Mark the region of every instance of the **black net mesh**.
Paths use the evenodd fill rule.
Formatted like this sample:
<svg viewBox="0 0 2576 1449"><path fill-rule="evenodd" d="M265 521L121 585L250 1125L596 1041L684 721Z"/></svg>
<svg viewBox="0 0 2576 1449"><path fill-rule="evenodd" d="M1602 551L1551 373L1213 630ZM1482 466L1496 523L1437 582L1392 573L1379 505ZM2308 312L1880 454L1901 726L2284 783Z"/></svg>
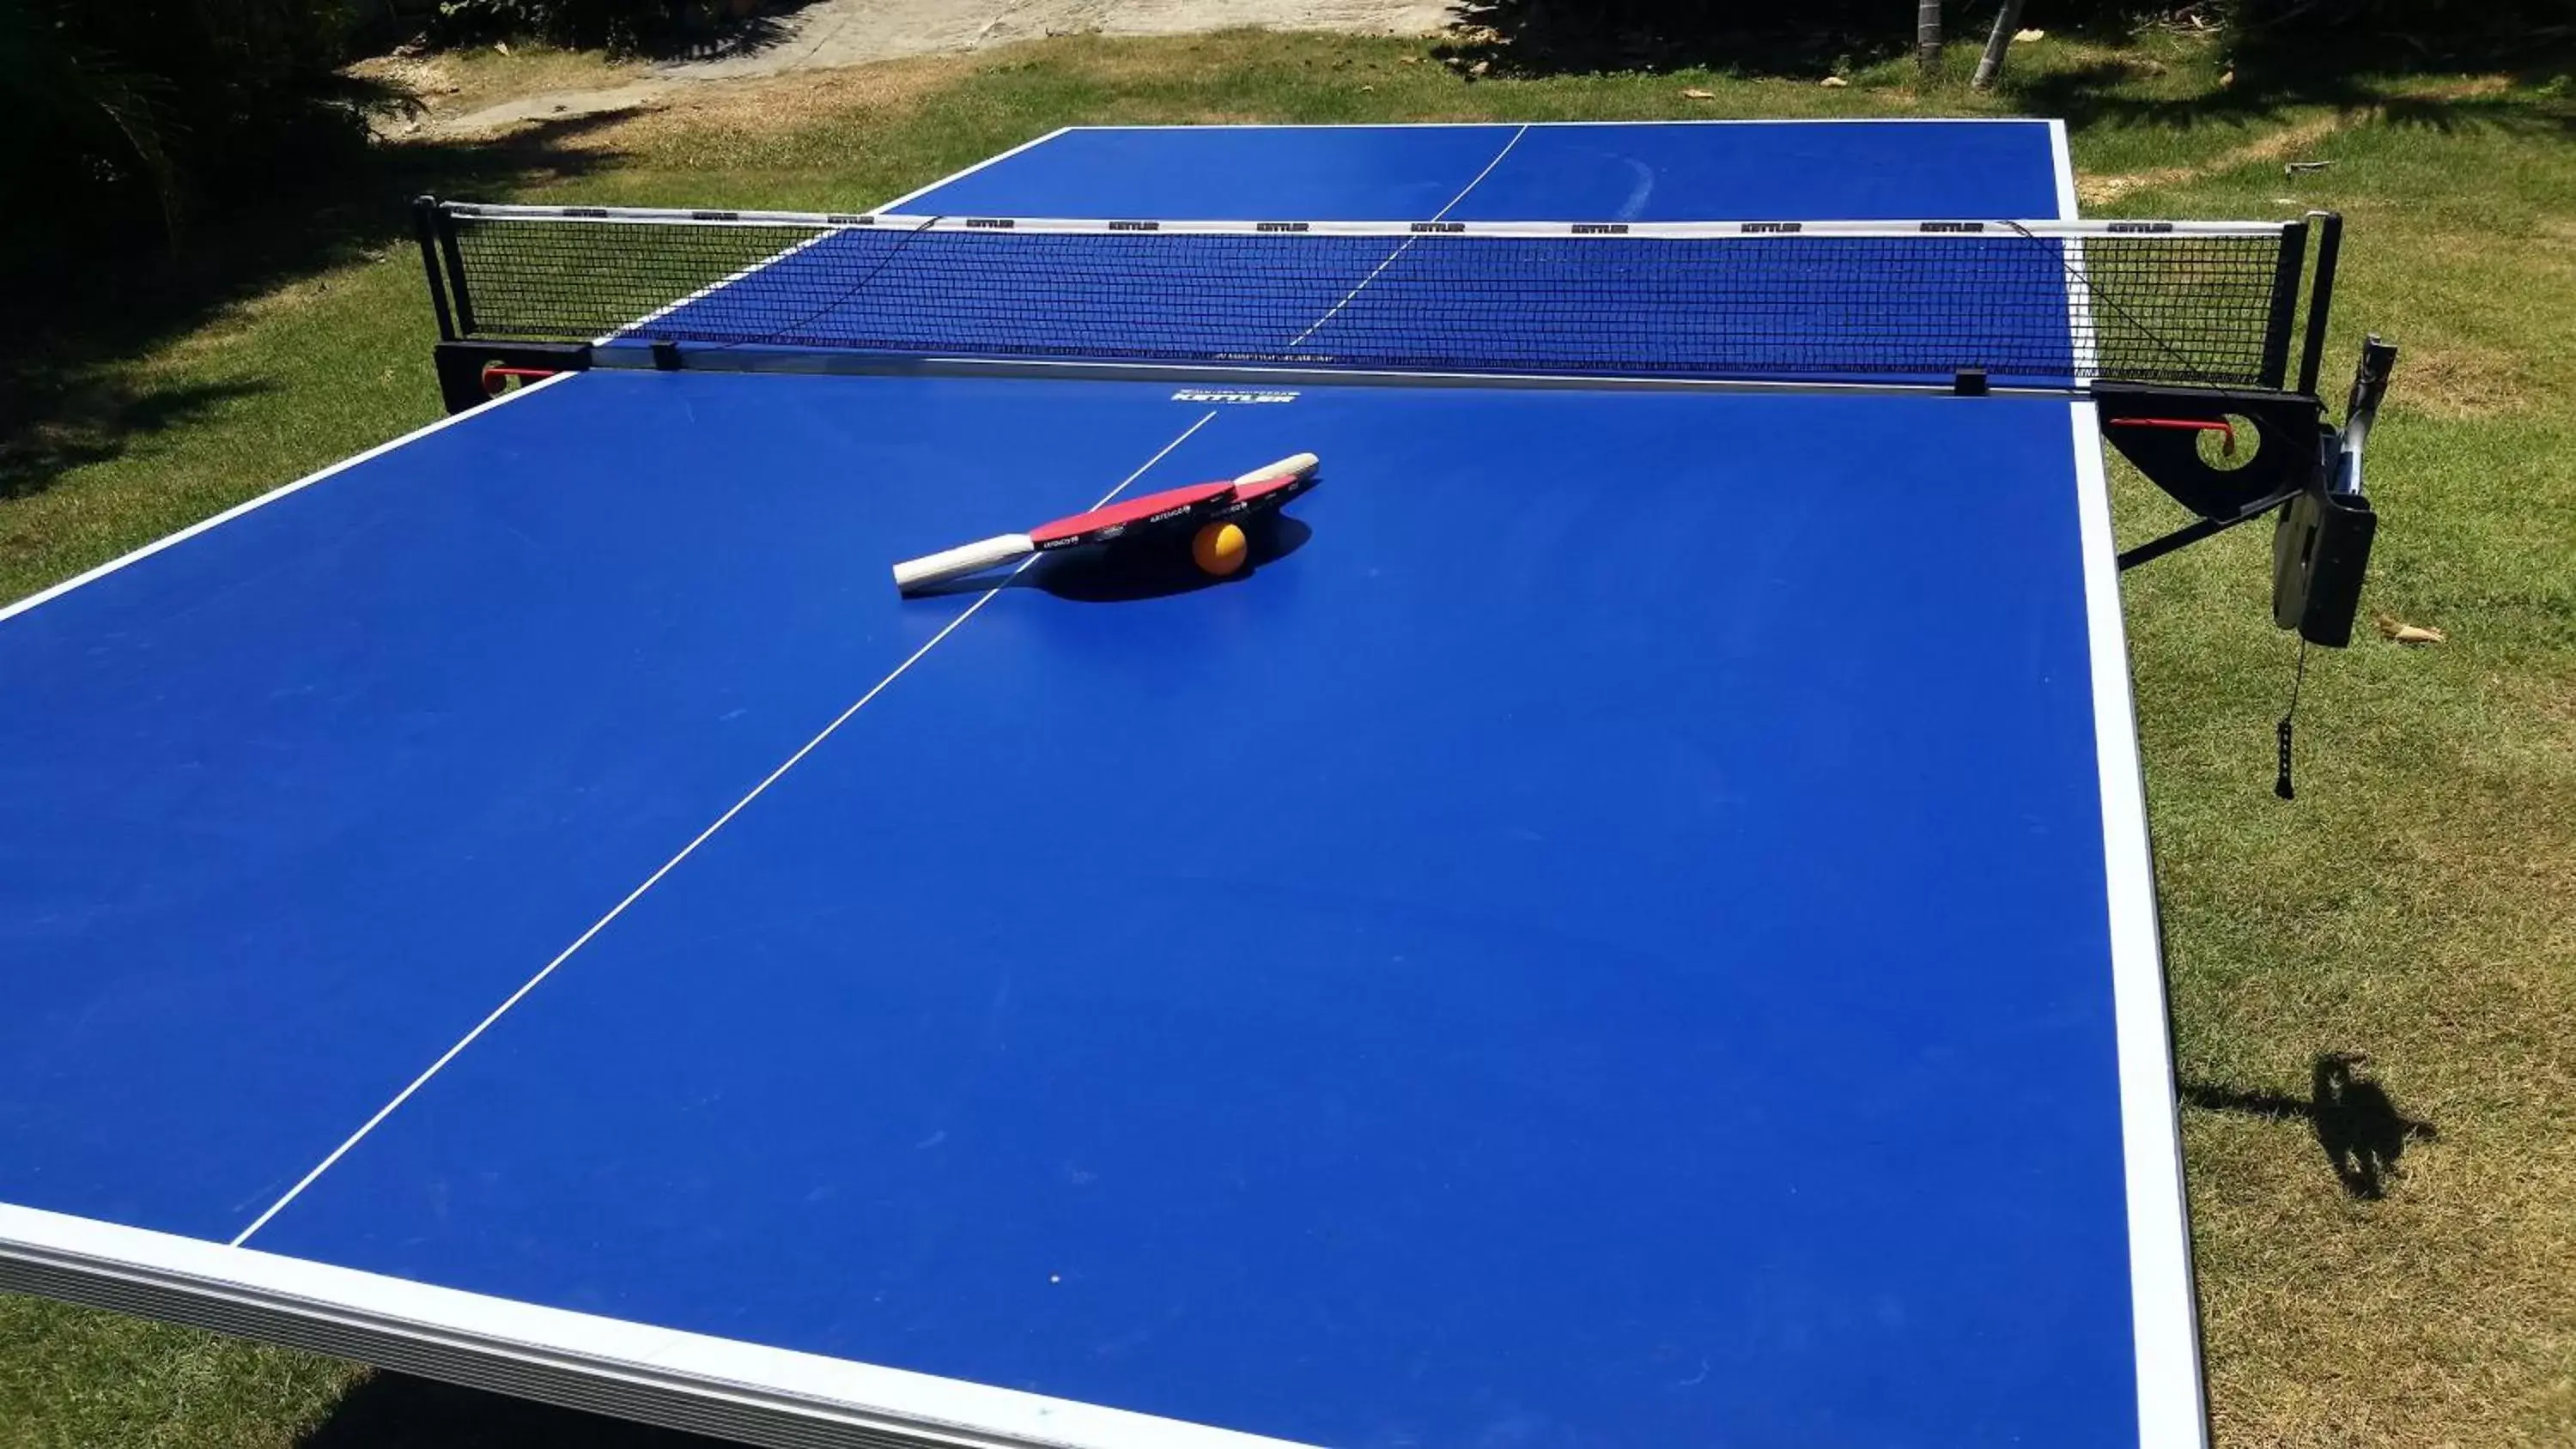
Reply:
<svg viewBox="0 0 2576 1449"><path fill-rule="evenodd" d="M1468 229L1194 231L1114 222L1078 230L856 218L746 221L700 215L497 214L453 207L448 213L470 336L663 341L713 346L844 349L917 355L1484 371L1911 380L1982 368L1999 381L2059 383L2096 378L2238 386L2278 385L2284 234L2147 231L2036 237L1997 223L1979 230L1886 234L1651 235L1564 228L1550 234Z"/></svg>

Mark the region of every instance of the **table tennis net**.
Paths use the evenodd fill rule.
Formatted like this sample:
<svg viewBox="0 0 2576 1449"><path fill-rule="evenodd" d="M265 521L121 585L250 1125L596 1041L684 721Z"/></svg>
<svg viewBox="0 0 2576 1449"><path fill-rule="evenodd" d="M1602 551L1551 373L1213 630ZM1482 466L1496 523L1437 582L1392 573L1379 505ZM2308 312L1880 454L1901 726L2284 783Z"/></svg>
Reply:
<svg viewBox="0 0 2576 1449"><path fill-rule="evenodd" d="M2303 244L2298 223L2024 222L1577 224L1097 222L445 205L438 207L431 265L453 297L460 336L959 357L1419 371L1923 381L1979 370L2000 384L2072 385L2099 379L2278 388L2288 352Z"/></svg>

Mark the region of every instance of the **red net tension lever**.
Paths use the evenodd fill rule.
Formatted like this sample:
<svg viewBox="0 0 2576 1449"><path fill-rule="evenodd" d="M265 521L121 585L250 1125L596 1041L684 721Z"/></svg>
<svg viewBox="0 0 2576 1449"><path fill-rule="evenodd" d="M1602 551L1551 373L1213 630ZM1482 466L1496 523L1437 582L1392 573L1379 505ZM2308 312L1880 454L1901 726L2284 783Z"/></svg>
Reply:
<svg viewBox="0 0 2576 1449"><path fill-rule="evenodd" d="M524 382L542 379L553 375L552 369L496 365L486 365L482 372L482 381L487 393L498 394L507 380L516 379Z"/></svg>

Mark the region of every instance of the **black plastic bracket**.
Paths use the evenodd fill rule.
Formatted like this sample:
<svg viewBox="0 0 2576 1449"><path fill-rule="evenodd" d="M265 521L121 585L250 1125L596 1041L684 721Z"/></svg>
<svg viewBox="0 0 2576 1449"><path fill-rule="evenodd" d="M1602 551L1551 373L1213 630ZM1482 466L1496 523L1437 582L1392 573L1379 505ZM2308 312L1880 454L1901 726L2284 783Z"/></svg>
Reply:
<svg viewBox="0 0 2576 1449"><path fill-rule="evenodd" d="M2203 520L2229 524L2257 516L2316 481L2332 457L2333 437L2324 422L2322 404L2313 396L2279 392L2097 382L2090 388L2105 437L2151 481ZM2200 431L2170 425L2179 421L2231 426L2236 419L2251 425L2250 455L2241 467L2220 468L2202 457Z"/></svg>
<svg viewBox="0 0 2576 1449"><path fill-rule="evenodd" d="M420 249L439 337L442 342L457 340L458 334L442 268L440 246L446 220L435 196L423 195L416 198L412 205L416 241Z"/></svg>
<svg viewBox="0 0 2576 1449"><path fill-rule="evenodd" d="M2319 374L2330 316L2332 292L2338 268L2342 219L2336 212L2310 212L2307 220L2317 234L2317 254L2309 296L2306 327L2296 388L2304 394L2318 395Z"/></svg>
<svg viewBox="0 0 2576 1449"><path fill-rule="evenodd" d="M2277 624L2322 647L2341 647L2349 643L2378 521L2363 487L2363 455L2397 356L2397 349L2372 333L2365 340L2340 435L2332 440L2315 482L2284 510L2274 537L2274 615Z"/></svg>
<svg viewBox="0 0 2576 1449"><path fill-rule="evenodd" d="M2219 518L2205 518L2122 552L2117 557L2118 568L2123 571L2164 556L2240 524L2271 513L2303 493L2295 489L2266 495L2248 502L2235 514Z"/></svg>
<svg viewBox="0 0 2576 1449"><path fill-rule="evenodd" d="M450 414L459 413L490 400L496 394L490 369L498 367L551 373L584 370L593 364L589 344L466 340L442 340L434 346L434 364L443 403Z"/></svg>
<svg viewBox="0 0 2576 1449"><path fill-rule="evenodd" d="M2361 487L2361 453L2395 359L2395 350L2374 335L2367 340L2341 432L2327 425L2322 404L2313 394L2096 383L2091 390L2107 438L2154 483L2198 516L2199 521L2121 553L2119 567L2134 567L2246 521L2275 512L2273 613L2277 624L2322 647L2343 647L2350 642L2376 526L2376 517ZM2240 467L2219 468L2203 453L2203 436L2217 430L2234 439L2249 426L2254 435L2253 453Z"/></svg>
<svg viewBox="0 0 2576 1449"><path fill-rule="evenodd" d="M2274 623L2321 647L2341 648L2350 642L2376 525L2376 514L2362 494L2308 489L2291 499L2274 532Z"/></svg>

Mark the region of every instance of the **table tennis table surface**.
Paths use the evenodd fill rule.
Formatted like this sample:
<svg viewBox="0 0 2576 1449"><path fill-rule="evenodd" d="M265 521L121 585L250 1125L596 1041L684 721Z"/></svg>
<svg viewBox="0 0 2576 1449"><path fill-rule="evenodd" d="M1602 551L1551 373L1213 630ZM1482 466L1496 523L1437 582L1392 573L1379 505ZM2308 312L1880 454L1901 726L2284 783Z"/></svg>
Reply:
<svg viewBox="0 0 2576 1449"><path fill-rule="evenodd" d="M1464 1445L2197 1444L2204 1431L2160 965L2102 457L2089 404L2051 397L988 373L835 375L601 368L554 377L309 478L0 613L0 1284L265 1335L449 1378L773 1442ZM2073 217L2063 129L2046 121L1067 129L893 204L911 213L1403 220ZM1325 464L1268 555L1224 583L1139 585L1072 557L928 600L896 597L892 559L1308 449Z"/></svg>

